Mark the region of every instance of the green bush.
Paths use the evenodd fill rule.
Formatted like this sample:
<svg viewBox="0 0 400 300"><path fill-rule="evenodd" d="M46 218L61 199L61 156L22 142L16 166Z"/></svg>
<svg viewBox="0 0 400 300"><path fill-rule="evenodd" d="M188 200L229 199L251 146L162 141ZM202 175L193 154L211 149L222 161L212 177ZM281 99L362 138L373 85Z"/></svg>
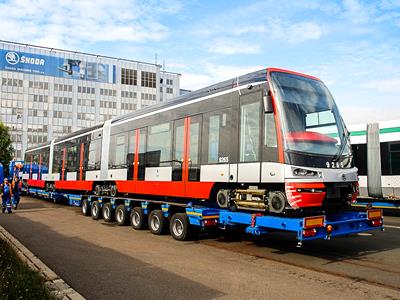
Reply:
<svg viewBox="0 0 400 300"><path fill-rule="evenodd" d="M49 292L45 286L43 277L41 276L39 272L31 270L27 265L20 260L15 251L11 248L9 244L2 240L0 240L0 299L55 299Z"/></svg>

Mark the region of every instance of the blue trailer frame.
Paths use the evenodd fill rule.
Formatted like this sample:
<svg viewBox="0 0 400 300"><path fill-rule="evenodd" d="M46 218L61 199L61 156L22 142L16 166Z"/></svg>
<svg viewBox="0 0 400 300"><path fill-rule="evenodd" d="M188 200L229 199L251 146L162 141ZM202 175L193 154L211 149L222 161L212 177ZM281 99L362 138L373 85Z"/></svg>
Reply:
<svg viewBox="0 0 400 300"><path fill-rule="evenodd" d="M101 209L105 203L111 203L112 209L116 209L118 205L123 205L128 213L135 207L141 207L144 214L147 216L150 212L149 206L157 205L161 210L165 218L171 217L171 213L177 207L187 215L190 225L196 228L202 229L206 229L213 226L218 226L222 228L233 227L239 226L244 227L246 233L254 235L263 235L273 230L277 230L295 233L298 242L298 246L301 246L303 241L322 239L328 240L334 237L346 235L373 230L384 230L382 209L372 209L364 211L354 211L350 210L327 214L301 217L291 217L267 215L259 213L255 213L240 211L232 211L228 209L214 208L193 205L193 203L183 204L154 200L148 200L118 197L90 195L80 195L45 191L40 189L30 188L29 195L52 200L55 202L64 202L69 205L76 206L82 206L83 201L87 201L90 208L96 201Z"/></svg>
<svg viewBox="0 0 400 300"><path fill-rule="evenodd" d="M393 209L396 210L400 209L400 200L389 200L385 201L379 200L367 201L367 199L360 199L351 204L355 207L370 208Z"/></svg>

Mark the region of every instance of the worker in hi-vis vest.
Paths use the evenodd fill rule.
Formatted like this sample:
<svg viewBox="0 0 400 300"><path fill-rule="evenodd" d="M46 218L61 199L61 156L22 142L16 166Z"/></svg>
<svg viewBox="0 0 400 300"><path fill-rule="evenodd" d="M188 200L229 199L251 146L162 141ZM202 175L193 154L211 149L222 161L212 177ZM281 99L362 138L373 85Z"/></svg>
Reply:
<svg viewBox="0 0 400 300"><path fill-rule="evenodd" d="M8 178L5 178L3 184L1 184L1 188L0 190L2 198L2 211L4 214L7 209L8 213L12 213L11 198L12 200L12 188L8 181Z"/></svg>

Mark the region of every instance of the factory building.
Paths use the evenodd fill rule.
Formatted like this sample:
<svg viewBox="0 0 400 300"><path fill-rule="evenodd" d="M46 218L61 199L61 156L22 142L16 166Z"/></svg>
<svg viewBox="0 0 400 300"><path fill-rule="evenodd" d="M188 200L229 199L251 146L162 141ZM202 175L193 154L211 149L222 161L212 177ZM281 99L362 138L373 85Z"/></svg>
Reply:
<svg viewBox="0 0 400 300"><path fill-rule="evenodd" d="M85 53L0 41L0 120L10 128L16 158L21 160L27 148L84 128L101 123L115 116L121 115L138 109L172 99L180 94L180 74L164 71L160 65L149 63Z"/></svg>

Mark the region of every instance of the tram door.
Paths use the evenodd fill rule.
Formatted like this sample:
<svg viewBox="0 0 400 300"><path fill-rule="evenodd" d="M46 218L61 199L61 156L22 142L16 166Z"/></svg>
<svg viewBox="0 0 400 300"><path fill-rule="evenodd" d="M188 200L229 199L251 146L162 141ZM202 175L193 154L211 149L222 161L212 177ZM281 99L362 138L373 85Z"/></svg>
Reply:
<svg viewBox="0 0 400 300"><path fill-rule="evenodd" d="M187 148L188 156L187 160L188 162L188 166L187 181L192 182L200 182L200 163L201 145L201 141L202 115L198 115L196 116L191 116L188 120L188 131Z"/></svg>
<svg viewBox="0 0 400 300"><path fill-rule="evenodd" d="M185 178L184 176L186 164L186 147L185 147L187 131L187 118L174 121L173 151L172 166L172 185L173 193L178 196L185 197Z"/></svg>
<svg viewBox="0 0 400 300"><path fill-rule="evenodd" d="M174 194L184 197L187 193L189 182L195 182L200 180L200 150L201 145L200 141L201 135L201 123L202 119L201 115L197 115L174 121L173 159L172 164L172 186Z"/></svg>

